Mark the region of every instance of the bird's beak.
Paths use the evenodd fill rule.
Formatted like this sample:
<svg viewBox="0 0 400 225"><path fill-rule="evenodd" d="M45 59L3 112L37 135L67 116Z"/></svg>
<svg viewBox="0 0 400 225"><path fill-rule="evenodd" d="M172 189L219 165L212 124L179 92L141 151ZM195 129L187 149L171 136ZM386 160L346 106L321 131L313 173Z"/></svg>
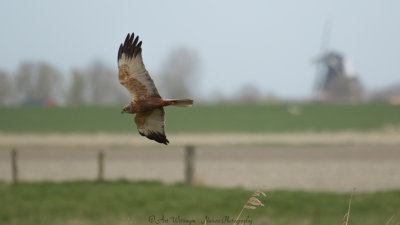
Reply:
<svg viewBox="0 0 400 225"><path fill-rule="evenodd" d="M121 114L124 114L124 111L122 109Z"/></svg>

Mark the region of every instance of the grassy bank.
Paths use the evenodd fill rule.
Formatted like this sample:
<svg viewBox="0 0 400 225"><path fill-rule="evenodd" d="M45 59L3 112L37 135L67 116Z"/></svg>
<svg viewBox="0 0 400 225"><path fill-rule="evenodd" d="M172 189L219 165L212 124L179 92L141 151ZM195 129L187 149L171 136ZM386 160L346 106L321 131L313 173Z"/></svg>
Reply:
<svg viewBox="0 0 400 225"><path fill-rule="evenodd" d="M327 131L342 131L346 130L365 131L380 129L386 126L400 126L400 106L381 104L337 105L302 104L294 105L280 104L278 105L196 105L190 108L176 108L170 107L166 108L167 132L275 132ZM41 107L14 107L0 108L0 132L39 132L43 133L54 132L83 132L87 133L96 132L136 132L136 128L133 122L133 116L120 114L121 106L109 107L102 107L55 107L51 108Z"/></svg>
<svg viewBox="0 0 400 225"><path fill-rule="evenodd" d="M169 219L168 224L190 224L188 223L174 223L171 217L177 217L196 220L196 224L201 224L200 220L206 217L217 219L227 216L233 218L238 214L242 206L253 192L237 188L221 189L206 187L187 187L183 185L167 185L157 182L137 182L117 181L101 183L95 183L87 181L74 181L76 182L54 183L45 182L35 183L22 183L15 187L0 182L0 224L6 225L73 224L94 224L98 225L113 224L150 224L149 219L153 216L157 219ZM243 213L242 218L249 217L254 224L272 224L276 225L285 224L341 224L343 217L347 210L349 194L342 194L318 192L286 191L267 191L267 197L260 198L265 205L254 210L247 210ZM374 193L356 193L353 199L351 214L349 224L356 225L383 224L400 209L400 191L387 191Z"/></svg>

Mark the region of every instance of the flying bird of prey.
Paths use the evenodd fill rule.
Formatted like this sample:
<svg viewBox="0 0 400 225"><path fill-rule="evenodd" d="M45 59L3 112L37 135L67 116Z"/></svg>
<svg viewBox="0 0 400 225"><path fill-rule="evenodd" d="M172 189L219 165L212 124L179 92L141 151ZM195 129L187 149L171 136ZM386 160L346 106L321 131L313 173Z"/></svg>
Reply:
<svg viewBox="0 0 400 225"><path fill-rule="evenodd" d="M134 120L137 126L138 131L141 135L158 142L167 145L169 142L166 137L165 132L165 112L163 107L171 105L171 106L186 107L193 105L193 100L189 99L165 99L160 96L154 83L143 63L142 56L142 41L139 42L139 37L133 34L128 34L123 44L120 45L118 53L119 82L130 92L132 99L130 103L123 107L121 114L122 113L136 114Z"/></svg>

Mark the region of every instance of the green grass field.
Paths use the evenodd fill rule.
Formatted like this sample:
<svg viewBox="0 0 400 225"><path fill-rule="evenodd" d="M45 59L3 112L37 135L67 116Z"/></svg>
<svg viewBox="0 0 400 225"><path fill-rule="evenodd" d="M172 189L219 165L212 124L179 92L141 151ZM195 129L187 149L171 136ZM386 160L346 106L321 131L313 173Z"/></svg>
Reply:
<svg viewBox="0 0 400 225"><path fill-rule="evenodd" d="M400 106L381 104L335 105L301 104L294 105L286 104L279 104L275 105L196 105L190 108L176 108L170 107L166 108L167 132L190 132L194 133L199 132L287 132L310 131L342 131L346 130L365 131L380 129L389 125L400 126ZM0 132L87 132L137 132L134 124L132 115L121 115L121 106L109 107L102 107L12 107L0 108Z"/></svg>
<svg viewBox="0 0 400 225"><path fill-rule="evenodd" d="M203 224L199 222L206 217L216 219L227 217L235 218L252 192L238 188L231 188L227 189L204 187L190 187L179 184L167 185L157 182L139 182L117 181L98 183L87 181L73 181L75 182L53 183L48 182L32 183L21 183L17 186L0 183L0 224L4 225L79 224L94 224L98 225L121 224L127 225L140 224L150 224L149 217L169 219L168 224L190 224L188 223L174 223L170 217L178 217L197 220L195 224ZM343 217L347 210L347 206L350 194L340 194L320 192L286 191L267 192L267 197L259 197L266 206L251 210L245 210L241 218L251 218L253 224L272 224L277 225L286 224L290 225L307 224L312 225L321 224L332 225L342 224ZM387 191L372 193L356 193L353 198L349 225L368 225L385 224L391 216L396 214L400 208L400 191ZM396 224L400 219L397 215L392 222ZM210 224L222 224L220 223L206 223Z"/></svg>

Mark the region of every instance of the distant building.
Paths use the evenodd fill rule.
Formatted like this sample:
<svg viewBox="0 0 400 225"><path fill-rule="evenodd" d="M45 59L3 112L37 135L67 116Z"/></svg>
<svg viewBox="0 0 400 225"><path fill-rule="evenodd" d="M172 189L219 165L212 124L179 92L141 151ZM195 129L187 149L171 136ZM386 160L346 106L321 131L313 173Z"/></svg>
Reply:
<svg viewBox="0 0 400 225"><path fill-rule="evenodd" d="M394 84L380 90L378 90L371 94L370 100L375 101L387 102L391 104L393 104L400 105L400 84Z"/></svg>
<svg viewBox="0 0 400 225"><path fill-rule="evenodd" d="M56 103L55 99L51 98L44 97L38 98L27 97L22 103L22 105L27 106L55 106L56 104Z"/></svg>
<svg viewBox="0 0 400 225"><path fill-rule="evenodd" d="M345 58L340 54L336 52L329 52L318 58L317 63L322 69L318 75L317 80L316 86L317 100L327 102L332 102L336 101L341 102L354 102L361 101L363 96L363 88L361 83L359 79L354 75L349 73L346 67Z"/></svg>

